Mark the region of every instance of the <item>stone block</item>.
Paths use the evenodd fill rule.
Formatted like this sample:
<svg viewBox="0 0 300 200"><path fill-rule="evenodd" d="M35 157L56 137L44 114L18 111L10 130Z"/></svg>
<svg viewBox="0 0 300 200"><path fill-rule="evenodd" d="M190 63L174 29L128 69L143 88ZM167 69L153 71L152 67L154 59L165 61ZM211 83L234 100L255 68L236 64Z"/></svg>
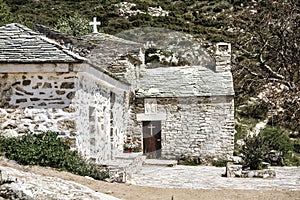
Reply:
<svg viewBox="0 0 300 200"><path fill-rule="evenodd" d="M241 177L242 175L242 165L238 165L231 163L233 162L228 162L226 166L226 171L225 176L228 177Z"/></svg>
<svg viewBox="0 0 300 200"><path fill-rule="evenodd" d="M71 129L75 129L75 122L74 120L70 120L66 119L67 120L59 120L57 123L58 128L62 130Z"/></svg>
<svg viewBox="0 0 300 200"><path fill-rule="evenodd" d="M62 89L74 89L75 84L73 83L75 82L63 82L60 87Z"/></svg>
<svg viewBox="0 0 300 200"><path fill-rule="evenodd" d="M52 88L52 84L48 82L46 82L44 83L42 88Z"/></svg>
<svg viewBox="0 0 300 200"><path fill-rule="evenodd" d="M226 171L225 176L228 177L233 177L252 178L272 178L276 177L276 173L275 170L268 169L262 170L243 170L241 165L234 164L230 162L228 162L226 167Z"/></svg>

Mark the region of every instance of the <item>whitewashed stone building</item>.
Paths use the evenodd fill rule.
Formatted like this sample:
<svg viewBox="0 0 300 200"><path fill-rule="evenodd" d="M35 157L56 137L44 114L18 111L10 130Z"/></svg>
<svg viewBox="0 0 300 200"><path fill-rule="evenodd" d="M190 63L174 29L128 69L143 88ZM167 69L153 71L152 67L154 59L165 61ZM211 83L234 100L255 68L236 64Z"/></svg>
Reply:
<svg viewBox="0 0 300 200"><path fill-rule="evenodd" d="M125 130L125 118L128 108L127 98L129 89L129 85L113 78L86 61L86 59L74 54L55 42L19 24L10 24L0 27L0 94L1 98L0 105L0 129L3 134L12 136L29 131L37 132L50 130L58 132L67 137L80 152L88 158L94 159L97 163L101 163L107 160L113 159L113 156L123 151L123 145Z"/></svg>
<svg viewBox="0 0 300 200"><path fill-rule="evenodd" d="M218 159L228 159L233 153L234 123L234 96L232 76L230 70L230 45L225 43L218 44L215 59L214 66L199 65L193 66L159 67L153 68L145 66L145 52L141 44L101 33L93 33L78 39L67 37L40 27L39 31L46 35L46 37L19 24L10 24L0 28L0 128L1 132L7 135L15 135L29 131L40 131L51 130L59 132L73 142L73 147L77 149L84 155L102 164L123 153L124 144L128 141L133 142L136 151L141 151L149 158L165 158L169 159L196 158L205 160ZM47 38L49 37L66 45L69 49Z"/></svg>

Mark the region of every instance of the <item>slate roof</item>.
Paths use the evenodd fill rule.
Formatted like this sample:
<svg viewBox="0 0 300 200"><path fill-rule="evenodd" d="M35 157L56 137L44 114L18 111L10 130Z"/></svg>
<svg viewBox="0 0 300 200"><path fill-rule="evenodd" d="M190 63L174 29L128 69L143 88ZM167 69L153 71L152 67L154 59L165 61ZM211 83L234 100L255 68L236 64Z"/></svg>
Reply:
<svg viewBox="0 0 300 200"><path fill-rule="evenodd" d="M227 72L217 73L212 70L205 67L197 66L189 67L184 66L180 67L161 67L157 68L147 69L146 68L141 71L141 78L136 95L136 96L140 98L149 97L181 97L204 96L213 96L234 95L233 82L232 76L231 72Z"/></svg>
<svg viewBox="0 0 300 200"><path fill-rule="evenodd" d="M206 62L202 62L199 66L188 66L166 67L167 66L152 68L142 67L140 77L136 92L136 98L159 97L182 97L205 96L221 96L234 95L233 81L231 72L217 73L210 69ZM124 55L133 54L137 55L138 51L143 48L142 44L127 40L103 33L92 33L81 38L84 40L91 41L97 44L97 45L86 58L96 66L109 71L123 80L124 79L122 70L115 70L113 67L117 68L116 63L121 60ZM201 56L205 58L206 54ZM124 68L124 73L127 71Z"/></svg>
<svg viewBox="0 0 300 200"><path fill-rule="evenodd" d="M131 41L126 40L115 36L103 33L92 33L81 37L81 39L95 43L96 45L92 51L87 56L88 59L97 66L102 68L106 68L110 65L116 64L120 59L121 61L123 57L128 55L129 54L137 54L140 50L141 47L142 49L142 44Z"/></svg>
<svg viewBox="0 0 300 200"><path fill-rule="evenodd" d="M0 63L38 63L55 62L64 63L81 62L85 59L69 51L65 48L54 41L49 39L46 37L37 33L26 27L22 25L13 23L14 24L8 24L4 26L0 27Z"/></svg>
<svg viewBox="0 0 300 200"><path fill-rule="evenodd" d="M86 55L88 62L95 66L97 69L108 72L112 76L124 82L128 83L128 81L125 77L127 70L126 60L130 60L131 63L140 62L138 57L140 51L143 46L142 44L127 40L107 34L103 33L92 33L81 37L82 40L91 42L95 44L95 45L88 55Z"/></svg>

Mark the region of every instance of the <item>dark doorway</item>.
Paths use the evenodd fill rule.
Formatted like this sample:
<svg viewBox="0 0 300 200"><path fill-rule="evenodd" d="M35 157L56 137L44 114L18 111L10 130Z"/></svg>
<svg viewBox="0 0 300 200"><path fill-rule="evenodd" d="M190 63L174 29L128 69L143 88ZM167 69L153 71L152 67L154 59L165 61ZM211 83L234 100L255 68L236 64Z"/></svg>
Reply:
<svg viewBox="0 0 300 200"><path fill-rule="evenodd" d="M157 158L161 157L161 121L143 121L143 153L147 155L147 158Z"/></svg>

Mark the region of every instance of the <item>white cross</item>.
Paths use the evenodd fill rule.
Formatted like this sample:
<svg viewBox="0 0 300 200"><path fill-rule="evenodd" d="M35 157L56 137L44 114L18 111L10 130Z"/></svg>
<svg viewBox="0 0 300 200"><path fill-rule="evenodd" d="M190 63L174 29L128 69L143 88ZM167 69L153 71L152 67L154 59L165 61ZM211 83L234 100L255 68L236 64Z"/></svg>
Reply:
<svg viewBox="0 0 300 200"><path fill-rule="evenodd" d="M153 129L156 128L156 127L151 124L151 125L147 127L150 129L151 133L150 133L152 137L153 135Z"/></svg>
<svg viewBox="0 0 300 200"><path fill-rule="evenodd" d="M93 33L98 33L97 25L101 25L101 22L97 22L97 18L95 16L93 19L93 22L88 22L90 23L88 24L93 26Z"/></svg>

